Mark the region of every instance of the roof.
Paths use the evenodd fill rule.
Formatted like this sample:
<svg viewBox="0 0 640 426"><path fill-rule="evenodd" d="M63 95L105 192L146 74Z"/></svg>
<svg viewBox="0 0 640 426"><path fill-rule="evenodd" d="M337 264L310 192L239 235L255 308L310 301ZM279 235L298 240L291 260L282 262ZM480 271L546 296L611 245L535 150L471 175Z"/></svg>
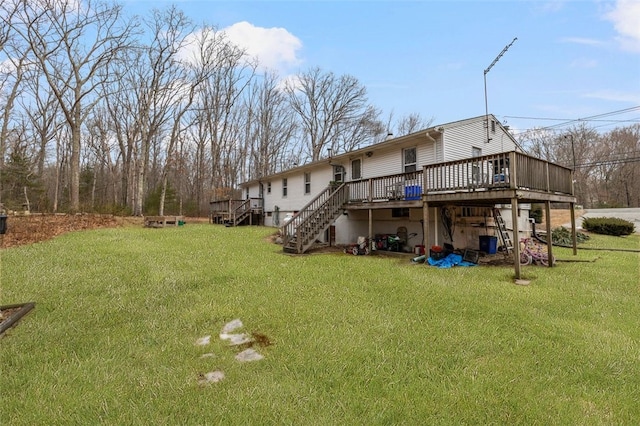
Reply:
<svg viewBox="0 0 640 426"><path fill-rule="evenodd" d="M428 135L434 138L442 133L444 130L457 127L481 120L486 120L487 116L483 115L447 123L440 124L399 137L392 137L380 142L365 147L324 158L287 169L258 179L254 179L240 184L241 188L254 184L282 176L298 173L308 169L313 169L321 165L325 165L331 161L339 161L356 155L360 155L369 152L376 152L391 149L396 149L405 144L409 144ZM492 114L488 114L506 134L517 144L517 142L504 126L492 115Z"/></svg>

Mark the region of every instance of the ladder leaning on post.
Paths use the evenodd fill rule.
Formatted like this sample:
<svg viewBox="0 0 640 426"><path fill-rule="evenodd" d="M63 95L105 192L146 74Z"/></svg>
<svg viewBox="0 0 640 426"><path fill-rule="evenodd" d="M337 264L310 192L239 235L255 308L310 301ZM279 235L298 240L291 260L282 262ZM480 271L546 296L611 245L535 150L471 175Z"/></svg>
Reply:
<svg viewBox="0 0 640 426"><path fill-rule="evenodd" d="M506 229L506 225L504 221L498 208L494 208L493 212L495 221L497 225L499 235L505 252L505 256L508 256L512 251L514 247L511 238L508 233Z"/></svg>

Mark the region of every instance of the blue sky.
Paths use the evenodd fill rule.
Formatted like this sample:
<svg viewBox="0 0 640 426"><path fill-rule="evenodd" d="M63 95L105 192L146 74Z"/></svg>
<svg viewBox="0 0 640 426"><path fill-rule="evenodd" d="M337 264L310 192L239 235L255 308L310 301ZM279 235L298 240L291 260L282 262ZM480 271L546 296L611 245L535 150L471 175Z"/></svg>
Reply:
<svg viewBox="0 0 640 426"><path fill-rule="evenodd" d="M149 10L175 4L197 23L207 23L227 32L230 39L242 46L283 77L316 66L339 75L349 73L367 87L370 103L397 117L413 113L444 123L485 114L484 71L516 36L516 41L486 75L489 112L517 131L560 124L565 120L594 118L586 122L601 131L640 121L640 0L584 1L310 1L125 0L125 11L143 15ZM629 112L595 117L624 110Z"/></svg>

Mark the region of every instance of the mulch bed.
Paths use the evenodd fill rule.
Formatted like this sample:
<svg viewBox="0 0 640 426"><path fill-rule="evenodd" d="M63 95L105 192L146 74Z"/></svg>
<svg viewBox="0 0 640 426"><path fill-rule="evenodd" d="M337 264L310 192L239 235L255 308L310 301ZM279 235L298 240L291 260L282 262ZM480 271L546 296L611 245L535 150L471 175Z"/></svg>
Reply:
<svg viewBox="0 0 640 426"><path fill-rule="evenodd" d="M35 307L35 303L31 302L21 304L0 306L0 337L2 337L6 331L13 327L28 313Z"/></svg>

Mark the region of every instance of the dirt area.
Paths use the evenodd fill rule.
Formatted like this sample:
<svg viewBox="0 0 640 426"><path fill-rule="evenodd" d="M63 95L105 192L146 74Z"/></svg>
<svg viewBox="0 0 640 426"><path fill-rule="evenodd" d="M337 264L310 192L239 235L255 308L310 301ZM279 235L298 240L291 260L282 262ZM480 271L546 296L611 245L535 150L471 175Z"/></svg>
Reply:
<svg viewBox="0 0 640 426"><path fill-rule="evenodd" d="M28 215L10 215L7 219L7 232L0 237L1 248L6 248L29 244L47 240L68 232L92 229L118 227L127 224L142 224L142 218L126 217L120 217L109 215L79 214L75 215L59 214L32 214Z"/></svg>

